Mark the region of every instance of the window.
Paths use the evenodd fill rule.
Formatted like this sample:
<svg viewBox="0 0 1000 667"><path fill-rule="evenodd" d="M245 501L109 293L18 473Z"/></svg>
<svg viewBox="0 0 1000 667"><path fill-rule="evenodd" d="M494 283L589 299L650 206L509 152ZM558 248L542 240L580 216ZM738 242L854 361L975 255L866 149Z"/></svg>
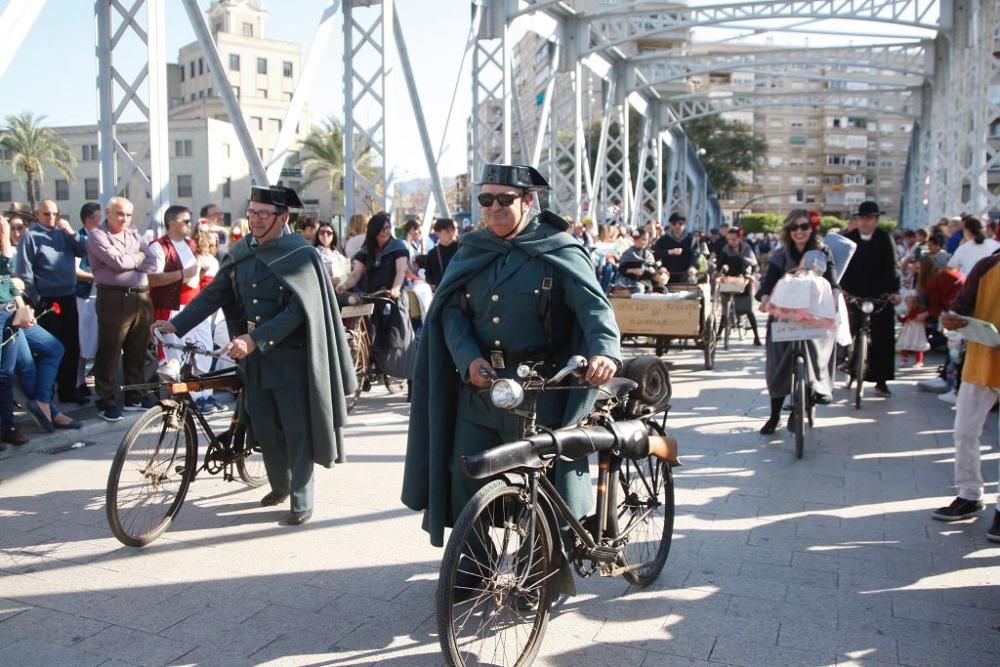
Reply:
<svg viewBox="0 0 1000 667"><path fill-rule="evenodd" d="M240 98L240 87L238 86L234 86L232 87L233 93L235 98L238 99Z"/></svg>
<svg viewBox="0 0 1000 667"><path fill-rule="evenodd" d="M280 132L282 128L282 119L277 119L271 118L273 119L269 119L274 132Z"/></svg>
<svg viewBox="0 0 1000 667"><path fill-rule="evenodd" d="M7 148L1 145L0 146L0 160L11 160L11 151Z"/></svg>
<svg viewBox="0 0 1000 667"><path fill-rule="evenodd" d="M894 164L893 160L882 160L880 163L880 167L883 168L893 168Z"/></svg>
<svg viewBox="0 0 1000 667"><path fill-rule="evenodd" d="M183 82L185 81L185 73L186 71L184 66L182 65L180 68L180 81Z"/></svg>
<svg viewBox="0 0 1000 667"><path fill-rule="evenodd" d="M293 78L293 63L289 61L283 61L283 76L287 78Z"/></svg>
<svg viewBox="0 0 1000 667"><path fill-rule="evenodd" d="M887 189L892 188L893 184L891 180L887 179L879 179L878 185L880 189Z"/></svg>
<svg viewBox="0 0 1000 667"><path fill-rule="evenodd" d="M222 198L231 198L231 178L226 178L222 185Z"/></svg>
<svg viewBox="0 0 1000 667"><path fill-rule="evenodd" d="M257 151L260 159L263 160L264 155L263 154L263 149L261 148L257 148Z"/></svg>
<svg viewBox="0 0 1000 667"><path fill-rule="evenodd" d="M828 154L826 157L826 165L841 165L845 164L845 156L842 154Z"/></svg>
<svg viewBox="0 0 1000 667"><path fill-rule="evenodd" d="M10 202L13 198L12 195L12 185L11 181L0 181L0 201Z"/></svg>
<svg viewBox="0 0 1000 667"><path fill-rule="evenodd" d="M284 95L284 99L287 101L291 101L293 96L293 93L289 92L285 92Z"/></svg>
<svg viewBox="0 0 1000 667"><path fill-rule="evenodd" d="M189 76L193 79L196 75L195 70L196 72L196 65L195 61L191 61L190 65L190 69Z"/></svg>
<svg viewBox="0 0 1000 667"><path fill-rule="evenodd" d="M246 22L242 22L242 36L253 37L254 35L254 27L252 23Z"/></svg>
<svg viewBox="0 0 1000 667"><path fill-rule="evenodd" d="M236 54L229 54L229 69L233 71L240 71L240 55Z"/></svg>
<svg viewBox="0 0 1000 667"><path fill-rule="evenodd" d="M192 154L192 140L175 140L175 157L190 157Z"/></svg>
<svg viewBox="0 0 1000 667"><path fill-rule="evenodd" d="M231 156L231 148L230 144L226 143L222 143L222 150L223 154L226 158L230 158Z"/></svg>
<svg viewBox="0 0 1000 667"><path fill-rule="evenodd" d="M895 148L893 142L885 141L881 141L879 144L880 151L885 152L892 152Z"/></svg>
<svg viewBox="0 0 1000 667"><path fill-rule="evenodd" d="M85 192L83 197L87 200L94 200L99 199L99 186L97 178L86 178L84 181L84 186Z"/></svg>
<svg viewBox="0 0 1000 667"><path fill-rule="evenodd" d="M98 144L93 144L91 145L84 145L82 148L82 153L83 161L98 161L99 157Z"/></svg>
<svg viewBox="0 0 1000 667"><path fill-rule="evenodd" d="M195 93L191 93L190 97L190 101L192 101L193 102L196 98L197 97Z"/></svg>
<svg viewBox="0 0 1000 667"><path fill-rule="evenodd" d="M257 89L257 96L261 98L266 99L268 98L268 93L267 89Z"/></svg>
<svg viewBox="0 0 1000 667"><path fill-rule="evenodd" d="M204 92L206 91L200 90L198 92L198 97L199 99L204 97Z"/></svg>
<svg viewBox="0 0 1000 667"><path fill-rule="evenodd" d="M267 75L267 62L266 58L257 58L257 73Z"/></svg>
<svg viewBox="0 0 1000 667"><path fill-rule="evenodd" d="M251 117L251 120L258 130L263 131L263 117Z"/></svg>
<svg viewBox="0 0 1000 667"><path fill-rule="evenodd" d="M198 64L198 74L199 76L204 74L204 63L203 58L199 58L197 62Z"/></svg>
<svg viewBox="0 0 1000 667"><path fill-rule="evenodd" d="M214 93L214 91L212 87L209 87L206 92L206 96L208 97L212 97Z"/></svg>
<svg viewBox="0 0 1000 667"><path fill-rule="evenodd" d="M55 179L55 199L58 201L65 201L69 199L69 184L67 180L63 179Z"/></svg>
<svg viewBox="0 0 1000 667"><path fill-rule="evenodd" d="M177 175L177 193L178 197L192 197L192 177L189 175Z"/></svg>

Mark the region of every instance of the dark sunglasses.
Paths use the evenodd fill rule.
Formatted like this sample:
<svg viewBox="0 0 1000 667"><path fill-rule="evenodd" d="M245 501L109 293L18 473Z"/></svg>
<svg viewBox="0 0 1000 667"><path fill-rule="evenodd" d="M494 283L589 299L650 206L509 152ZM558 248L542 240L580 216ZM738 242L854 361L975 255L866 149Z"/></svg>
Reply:
<svg viewBox="0 0 1000 667"><path fill-rule="evenodd" d="M786 226L787 231L808 231L812 229L812 225L809 223L801 223L799 224L794 224Z"/></svg>
<svg viewBox="0 0 1000 667"><path fill-rule="evenodd" d="M490 208L496 200L502 207L510 207L521 195L513 193L503 193L495 195L491 193L484 193L479 194L477 198L480 205L484 208Z"/></svg>

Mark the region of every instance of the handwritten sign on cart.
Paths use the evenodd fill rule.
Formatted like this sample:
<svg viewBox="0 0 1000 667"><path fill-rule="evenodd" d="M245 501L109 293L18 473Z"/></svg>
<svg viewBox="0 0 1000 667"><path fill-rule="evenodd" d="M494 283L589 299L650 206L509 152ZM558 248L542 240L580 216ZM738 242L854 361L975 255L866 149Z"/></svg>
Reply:
<svg viewBox="0 0 1000 667"><path fill-rule="evenodd" d="M619 328L622 334L678 336L699 336L701 331L700 318L701 302L697 299L634 299L626 297L612 297L611 301Z"/></svg>

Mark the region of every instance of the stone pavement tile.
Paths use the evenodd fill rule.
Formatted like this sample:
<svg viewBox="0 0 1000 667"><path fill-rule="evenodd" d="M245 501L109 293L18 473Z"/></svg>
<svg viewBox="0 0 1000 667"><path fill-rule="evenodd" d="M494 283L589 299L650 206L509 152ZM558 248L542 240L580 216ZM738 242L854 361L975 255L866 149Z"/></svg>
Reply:
<svg viewBox="0 0 1000 667"><path fill-rule="evenodd" d="M762 580L779 582L783 585L793 583L805 584L820 587L837 588L837 573L800 567L790 567L756 563L744 562L740 569L740 575L755 580Z"/></svg>
<svg viewBox="0 0 1000 667"><path fill-rule="evenodd" d="M969 607L946 604L940 601L940 597L933 591L902 591L893 593L893 612L895 617L941 623L950 625L966 627L969 632L993 632L1000 623L1000 612L993 610L986 611ZM995 595L995 592L985 588L981 591L983 595Z"/></svg>
<svg viewBox="0 0 1000 667"><path fill-rule="evenodd" d="M785 667L815 667L821 665L834 665L836 661L836 654L829 652L796 649L778 646L772 642L758 641L739 638L743 633L734 633L720 637L713 648L710 659L713 662L721 662L748 667L774 667L778 665Z"/></svg>
<svg viewBox="0 0 1000 667"><path fill-rule="evenodd" d="M798 584L789 584L787 588L786 601L791 603L811 605L822 604L831 610L836 611L838 615L861 616L872 614L886 616L892 616L892 604L891 595L887 593L867 595L848 590L833 590Z"/></svg>
<svg viewBox="0 0 1000 667"><path fill-rule="evenodd" d="M839 573L848 572L864 573L876 576L885 576L887 568L885 563L838 554L845 552L795 552L792 556L792 567Z"/></svg>
<svg viewBox="0 0 1000 667"><path fill-rule="evenodd" d="M131 589L120 592L109 600L101 602L90 600L73 608L72 613L134 631L154 634L172 626L199 610L198 609L178 601L169 595L177 592L172 589Z"/></svg>
<svg viewBox="0 0 1000 667"><path fill-rule="evenodd" d="M0 622L0 646L10 645L28 637L34 640L71 647L83 640L107 628L107 624L72 615L46 609L34 608Z"/></svg>
<svg viewBox="0 0 1000 667"><path fill-rule="evenodd" d="M169 662L170 667L245 667L253 663L248 656L241 653L228 651L224 648L211 645L206 646L200 646ZM106 663L99 667L109 667Z"/></svg>
<svg viewBox="0 0 1000 667"><path fill-rule="evenodd" d="M115 626L112 626L82 641L78 645L81 649L91 653L121 660L135 665L154 667L167 664L191 651L195 646L189 643L152 634Z"/></svg>
<svg viewBox="0 0 1000 667"><path fill-rule="evenodd" d="M260 628L262 632L275 633L282 635L296 635L311 634L323 639L327 646L332 646L342 638L360 625L363 619L354 617L362 611L360 609L350 608L345 609L338 615L324 609L321 613L308 612L274 604L266 607L243 622L253 628ZM278 642L284 639L279 637Z"/></svg>
<svg viewBox="0 0 1000 667"><path fill-rule="evenodd" d="M670 614L661 630L661 639L646 641L642 647L648 651L707 660L716 660L710 657L717 642L723 637L738 637L755 638L762 642L773 645L777 638L779 623L769 618L740 619L724 614L707 613L698 611L690 615Z"/></svg>
<svg viewBox="0 0 1000 667"><path fill-rule="evenodd" d="M707 661L691 658L675 656L666 657L659 653L648 652L645 661L636 667L717 667L720 663Z"/></svg>
<svg viewBox="0 0 1000 667"><path fill-rule="evenodd" d="M404 636L412 633L435 614L433 607L429 604L423 607L415 607L370 599L363 596L353 594L340 597L322 610L320 614L352 627L350 631L339 635L335 642L339 648L350 649L370 649L392 645L394 636Z"/></svg>
<svg viewBox="0 0 1000 667"><path fill-rule="evenodd" d="M317 612L341 595L340 591L317 587L305 583L313 578L313 572L277 577L253 577L240 588L241 597L255 598L265 604L279 604L295 609Z"/></svg>
<svg viewBox="0 0 1000 667"><path fill-rule="evenodd" d="M783 581L772 579L756 579L752 577L692 573L685 583L685 588L700 589L714 591L731 596L742 596L767 600L782 601L785 597L787 584Z"/></svg>
<svg viewBox="0 0 1000 667"><path fill-rule="evenodd" d="M782 620L778 636L778 645L788 647L836 654L838 658L861 659L873 659L892 664L898 663L897 644L895 639L875 632L868 632L832 630L812 622L804 617L800 622L794 619ZM831 612L832 617L837 615Z"/></svg>
<svg viewBox="0 0 1000 667"><path fill-rule="evenodd" d="M248 656L245 664L275 666L273 667L310 666L332 664L337 664L337 652L331 639L312 632L289 630L267 645Z"/></svg>
<svg viewBox="0 0 1000 667"><path fill-rule="evenodd" d="M731 558L735 558L741 561L763 563L778 565L792 565L792 552L786 549L752 545L742 544L727 546L715 546L714 540L719 538L706 538L705 542L699 550L699 554L703 554L707 558L714 558L721 553Z"/></svg>
<svg viewBox="0 0 1000 667"><path fill-rule="evenodd" d="M241 580L223 581L207 583L201 582L183 588L173 596L167 599L162 603L171 607L188 611L190 615L205 613L223 619L231 623L241 623L267 607L269 603L257 597L244 594L241 589L245 582ZM178 620L184 620L185 616Z"/></svg>
<svg viewBox="0 0 1000 667"><path fill-rule="evenodd" d="M155 588L161 583L152 579L125 572L116 572L96 565L79 563L47 557L43 557L20 569L20 573L48 581L52 584L64 586L69 590L79 589L114 594L120 590L130 588Z"/></svg>
<svg viewBox="0 0 1000 667"><path fill-rule="evenodd" d="M536 665L557 667L606 667L610 665L642 665L648 656L646 652L633 646L619 644L593 643L586 645L573 642L557 635L550 637L548 632L544 639Z"/></svg>
<svg viewBox="0 0 1000 667"><path fill-rule="evenodd" d="M199 612L158 633L162 636L181 641L200 647L209 647L214 651L230 653L244 657L258 650L276 639L280 633L264 631L260 628L232 621L217 613Z"/></svg>
<svg viewBox="0 0 1000 667"><path fill-rule="evenodd" d="M71 648L31 638L25 638L18 642L0 649L0 665L7 665L19 667L96 667L107 661L107 657L88 653L78 648Z"/></svg>
<svg viewBox="0 0 1000 667"><path fill-rule="evenodd" d="M960 665L964 667L996 667L998 660L997 654L978 651L960 646L939 643L921 638L910 638L899 641L899 649L900 663L915 667L938 667L942 665Z"/></svg>
<svg viewBox="0 0 1000 667"><path fill-rule="evenodd" d="M0 597L0 622L3 622L13 617L35 608L34 606L13 600Z"/></svg>
<svg viewBox="0 0 1000 667"><path fill-rule="evenodd" d="M844 658L838 657L836 663L837 667L896 667L900 664L896 662L885 662L876 659L860 658Z"/></svg>
<svg viewBox="0 0 1000 667"><path fill-rule="evenodd" d="M789 622L797 622L827 629L837 628L837 613L821 600L814 600L810 602L779 602L740 597L734 597L726 613L731 616L750 619L757 618L766 618L778 621L783 624Z"/></svg>

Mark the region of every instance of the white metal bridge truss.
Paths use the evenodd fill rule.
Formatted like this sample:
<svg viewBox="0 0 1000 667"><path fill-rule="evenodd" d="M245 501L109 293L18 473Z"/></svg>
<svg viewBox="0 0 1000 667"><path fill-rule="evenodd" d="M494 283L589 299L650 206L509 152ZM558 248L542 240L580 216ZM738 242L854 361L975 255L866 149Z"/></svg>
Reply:
<svg viewBox="0 0 1000 667"><path fill-rule="evenodd" d="M770 0L688 8L675 2L627 0L580 12L557 0L472 0L472 20L462 68L471 59L472 110L469 119L469 173L475 181L484 162L526 162L542 167L553 185L549 207L577 218L592 212L597 220L614 205L624 220L639 225L681 209L697 227L721 223L722 212L697 151L682 131L683 122L700 116L771 106L825 106L915 118L902 205L903 224L917 225L942 215L1000 210L1000 196L987 185L990 172L1000 172L1000 107L989 91L1000 86L1000 0ZM262 164L224 71L198 0L182 1L256 183L275 182L294 143L294 131L338 16L343 19L345 211L370 207L391 208L394 135L384 113L394 92L407 90L433 185L427 215L449 213L436 163L443 149L432 148L393 0L321 0L316 33L269 164ZM165 0L94 0L97 41L102 200L120 192L136 173L150 190L154 222L169 203L165 30ZM901 41L898 32L880 45L798 49L713 50L712 44L688 44L685 37L691 28L710 26L731 29L736 37L773 32L838 34L849 40L853 34L823 29L821 22L835 18L933 31L935 37ZM515 27L525 26L549 44L549 79L540 100L519 100L512 73ZM696 79L718 71L848 81L848 88L786 92L698 87ZM39 13L45 0L10 0L0 16L0 42L8 47L0 58L0 77ZM118 124L128 107L137 109L149 122L149 171L115 139ZM146 46L147 63L120 62L116 56L123 39L138 39ZM626 55L626 44L669 39L685 45ZM603 111L599 119L589 118L592 107Z"/></svg>

